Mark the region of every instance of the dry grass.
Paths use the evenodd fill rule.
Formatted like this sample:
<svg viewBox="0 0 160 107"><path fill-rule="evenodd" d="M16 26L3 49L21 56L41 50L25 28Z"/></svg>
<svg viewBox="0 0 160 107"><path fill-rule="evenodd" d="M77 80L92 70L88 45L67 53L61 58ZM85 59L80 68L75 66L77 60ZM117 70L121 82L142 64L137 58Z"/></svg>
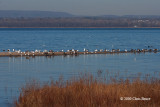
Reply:
<svg viewBox="0 0 160 107"><path fill-rule="evenodd" d="M92 75L86 75L86 74L76 79L74 79L67 81L63 81L63 78L61 78L57 81L51 81L51 83L40 86L39 82L33 81L22 88L21 91L18 101L15 101L15 106L18 107L156 107L160 106L160 80L152 78L153 79L147 79L147 76L145 80L136 79L132 82L127 79L125 80L117 80L113 79L112 83L107 83L104 81L99 81L95 79ZM143 97L147 98L151 98L152 99L144 101L140 100L120 100L120 97L134 97L139 98Z"/></svg>

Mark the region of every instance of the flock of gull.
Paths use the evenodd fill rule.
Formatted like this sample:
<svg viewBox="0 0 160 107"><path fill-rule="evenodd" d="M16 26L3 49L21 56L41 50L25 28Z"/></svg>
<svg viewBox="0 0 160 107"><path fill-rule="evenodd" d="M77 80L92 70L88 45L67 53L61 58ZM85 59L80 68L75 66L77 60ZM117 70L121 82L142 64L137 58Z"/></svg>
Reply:
<svg viewBox="0 0 160 107"><path fill-rule="evenodd" d="M102 49L98 49L100 50L96 49L93 51L90 52L89 50L89 49L84 48L83 51L85 53L90 53L88 52L92 53L103 52L109 52L114 53L123 52L127 53L128 52L158 52L158 49L132 49L128 50L126 49L121 51L120 49L113 49L109 50L105 49L104 50ZM32 53L36 53L45 52L45 53L50 52L54 53L54 51L52 50L47 51L49 50L45 50L41 51L41 50L27 51L22 52L21 50L17 50L13 49L12 50L8 49L7 50L3 50L3 52L11 52L24 53L28 53L28 52ZM80 50L70 49L72 50L67 50L67 52L78 53L79 51ZM61 51L55 51L58 52L64 52L65 54L64 50L59 50Z"/></svg>

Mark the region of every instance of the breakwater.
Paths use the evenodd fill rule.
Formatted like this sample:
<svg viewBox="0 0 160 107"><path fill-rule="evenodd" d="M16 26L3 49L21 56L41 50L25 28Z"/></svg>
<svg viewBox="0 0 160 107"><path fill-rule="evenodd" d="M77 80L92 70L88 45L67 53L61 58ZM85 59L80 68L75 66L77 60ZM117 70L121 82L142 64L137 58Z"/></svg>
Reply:
<svg viewBox="0 0 160 107"><path fill-rule="evenodd" d="M127 49L120 51L120 49L104 50L103 49L97 50L97 49L93 51L89 51L89 50L84 48L84 51L74 50L75 49L69 50L68 49L65 53L63 50L55 52L52 50L48 50L50 51L46 50L42 51L38 50L32 51L23 51L25 52L19 51L21 50L15 51L13 48L13 51L8 50L10 49L6 50L3 50L3 52L0 52L0 56L52 56L56 55L54 56L59 55L72 55L87 54L112 54L127 53L139 53L152 52L156 53L160 51L157 49L137 49L125 50Z"/></svg>

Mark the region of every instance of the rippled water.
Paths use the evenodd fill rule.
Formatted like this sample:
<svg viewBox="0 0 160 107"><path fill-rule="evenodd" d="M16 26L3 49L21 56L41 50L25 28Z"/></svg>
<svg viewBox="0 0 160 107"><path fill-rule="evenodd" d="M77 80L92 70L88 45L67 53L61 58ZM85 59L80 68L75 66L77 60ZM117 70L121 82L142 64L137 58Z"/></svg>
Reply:
<svg viewBox="0 0 160 107"><path fill-rule="evenodd" d="M160 29L126 29L128 28L120 29L121 28L114 29L116 28L110 29L82 29L78 28L72 29L71 28L65 29L60 29L52 28L54 29L45 28L47 29L41 28L34 28L26 29L22 28L16 29L18 28L13 28L11 29L0 29L0 39L1 37L0 49L20 49L24 51L25 50L33 50L38 49L42 50L47 49L52 49L56 51L58 51L62 49L66 50L74 48L74 49L83 50L83 48L87 48L91 50L105 48L109 49L116 48L124 49L139 48L145 48L148 46L153 46L157 49L160 45Z"/></svg>
<svg viewBox="0 0 160 107"><path fill-rule="evenodd" d="M130 53L126 54L117 54L109 55L111 54L93 55L65 56L61 56L47 57L43 56L26 59L26 57L0 57L0 106L9 106L14 101L12 100L17 98L19 94L19 88L24 85L26 81L33 78L42 81L40 82L45 82L51 79L51 78L58 79L59 75L63 75L65 80L70 78L70 77L79 75L79 73L85 71L90 72L96 76L99 77L97 73L98 69L102 71L102 77L106 71L113 72L119 72L120 77L124 77L129 76L130 78L134 77L139 72L144 74L144 75L149 73L155 75L159 75L160 67L160 63L159 59L160 57L160 53L147 53L133 54ZM73 49L71 48L77 49L82 51L84 47L91 50L98 49L105 49L120 48L121 50L134 48L135 49L140 48L140 49L149 47L147 46L152 46L159 49L160 45L160 29L98 29L47 29L38 29L0 29L0 52L4 49L19 49L23 51L26 50L33 50L38 49L42 50L47 49L51 49L55 51Z"/></svg>

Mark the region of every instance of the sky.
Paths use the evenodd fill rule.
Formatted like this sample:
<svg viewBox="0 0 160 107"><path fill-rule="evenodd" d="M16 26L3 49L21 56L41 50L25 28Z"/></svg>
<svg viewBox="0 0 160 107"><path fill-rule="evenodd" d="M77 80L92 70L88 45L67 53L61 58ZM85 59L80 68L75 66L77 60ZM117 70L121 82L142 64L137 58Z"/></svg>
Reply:
<svg viewBox="0 0 160 107"><path fill-rule="evenodd" d="M160 15L160 0L0 0L0 10L33 10L50 11L67 12L76 15L97 16L95 15Z"/></svg>

